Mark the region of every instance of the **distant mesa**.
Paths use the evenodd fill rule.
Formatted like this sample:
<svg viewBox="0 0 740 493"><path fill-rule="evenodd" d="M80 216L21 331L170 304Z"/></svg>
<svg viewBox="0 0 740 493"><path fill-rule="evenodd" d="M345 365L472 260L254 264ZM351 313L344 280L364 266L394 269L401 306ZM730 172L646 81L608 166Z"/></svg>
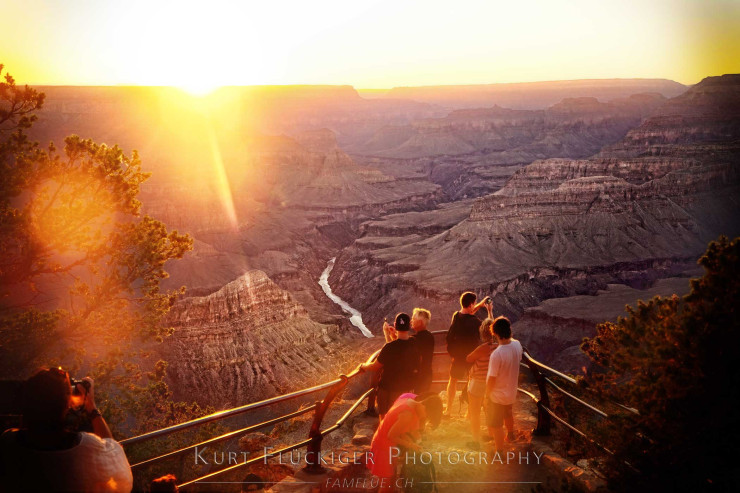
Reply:
<svg viewBox="0 0 740 493"><path fill-rule="evenodd" d="M566 98L581 97L591 97L604 101L627 97L639 93L658 93L668 98L676 96L686 91L687 87L677 82L665 79L595 79L584 80L514 83L505 83L481 85L467 85L400 87L393 88L385 94L384 98L408 99L455 109L484 107L496 105L514 109L544 109Z"/></svg>

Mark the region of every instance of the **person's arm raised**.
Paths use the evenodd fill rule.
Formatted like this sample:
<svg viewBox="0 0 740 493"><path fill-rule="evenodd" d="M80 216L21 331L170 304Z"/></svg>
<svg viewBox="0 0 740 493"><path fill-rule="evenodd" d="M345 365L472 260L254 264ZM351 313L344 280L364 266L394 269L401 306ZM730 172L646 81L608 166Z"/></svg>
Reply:
<svg viewBox="0 0 740 493"><path fill-rule="evenodd" d="M89 382L89 388L85 396L84 409L91 418L91 423L95 434L101 438L113 438L111 431L99 410L96 408L94 400L94 383L93 379L89 377L86 377L82 380Z"/></svg>

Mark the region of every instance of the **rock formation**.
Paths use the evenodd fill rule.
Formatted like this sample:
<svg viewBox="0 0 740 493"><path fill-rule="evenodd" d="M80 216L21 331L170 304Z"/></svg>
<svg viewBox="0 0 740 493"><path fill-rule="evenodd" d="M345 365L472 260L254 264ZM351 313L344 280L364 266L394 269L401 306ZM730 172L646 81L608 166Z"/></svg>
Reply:
<svg viewBox="0 0 740 493"><path fill-rule="evenodd" d="M581 295L565 298L549 299L534 307L527 308L520 319L513 325L514 337L520 340L536 359L562 371L575 374L583 373L583 369L592 367L589 359L579 348L583 338L596 336L596 325L606 321L616 322L617 318L626 316L625 305L636 307L638 300L646 301L656 296L684 295L688 293L690 286L688 277L659 279L649 288L642 290L623 285L609 284L605 290L600 290L594 295ZM697 277L702 276L701 268L691 272Z"/></svg>
<svg viewBox="0 0 740 493"><path fill-rule="evenodd" d="M499 309L512 316L546 298L593 292L611 282L638 282L641 277L669 276L691 263L705 250L707 242L721 234L736 235L740 232L738 208L740 149L738 145L740 117L740 75L707 79L669 103L615 145L588 160L555 159L536 162L517 172L502 189L475 202L468 218L438 234L368 249L369 237L340 256L331 281L338 294L358 308L373 313L377 306L389 310L422 300L445 311L454 309L454 298L466 288L493 295ZM361 292L353 292L353 286L364 286ZM374 300L389 297L397 302Z"/></svg>
<svg viewBox="0 0 740 493"><path fill-rule="evenodd" d="M318 323L310 319L306 310L287 292L281 289L261 271L250 271L215 292L203 297L190 297L178 301L169 314L166 322L175 328L174 334L161 345L162 356L169 362L168 375L177 398L221 407L232 406L303 388L336 378L341 372L349 370L341 364L356 355L344 345L337 326Z"/></svg>
<svg viewBox="0 0 740 493"><path fill-rule="evenodd" d="M383 97L390 98L409 99L455 109L489 107L495 105L516 109L543 109L565 98L580 97L590 97L606 100L629 96L633 94L651 92L659 93L667 97L677 96L686 90L686 86L669 80L661 79L602 79L598 80L553 81L521 83L505 83L482 85L450 86L404 87L393 88Z"/></svg>
<svg viewBox="0 0 740 493"><path fill-rule="evenodd" d="M606 145L615 143L652 111L665 102L665 98L659 94L640 94L606 103L587 97L565 99L545 110L514 110L497 107L454 111L444 118L419 120L407 126L380 130L368 143L347 147L349 153L410 161L429 158L427 167L431 180L443 186L446 193L451 199L484 195L499 189L508 177L522 166L538 159L558 157L577 158L591 156Z"/></svg>
<svg viewBox="0 0 740 493"><path fill-rule="evenodd" d="M317 321L350 325L341 321L341 311L327 300L316 282L327 261L354 238L359 222L389 213L429 208L437 199L439 187L423 179L395 179L372 168L358 165L338 147L332 131L324 129L299 134L296 138L256 136L244 139L242 155L224 159L225 180L212 167L192 179L154 177L141 192L146 211L172 227L189 232L196 240L194 251L182 260L172 264L166 286L186 285L197 294L212 292L250 269L262 270L283 288L294 294Z"/></svg>

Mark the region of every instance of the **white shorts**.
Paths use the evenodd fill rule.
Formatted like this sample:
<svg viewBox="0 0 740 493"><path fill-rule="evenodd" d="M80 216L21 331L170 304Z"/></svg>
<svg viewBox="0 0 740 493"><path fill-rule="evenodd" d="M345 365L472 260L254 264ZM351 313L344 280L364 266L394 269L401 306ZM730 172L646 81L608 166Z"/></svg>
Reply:
<svg viewBox="0 0 740 493"><path fill-rule="evenodd" d="M468 394L478 398L482 398L485 396L486 388L486 382L482 380L470 379L468 385Z"/></svg>

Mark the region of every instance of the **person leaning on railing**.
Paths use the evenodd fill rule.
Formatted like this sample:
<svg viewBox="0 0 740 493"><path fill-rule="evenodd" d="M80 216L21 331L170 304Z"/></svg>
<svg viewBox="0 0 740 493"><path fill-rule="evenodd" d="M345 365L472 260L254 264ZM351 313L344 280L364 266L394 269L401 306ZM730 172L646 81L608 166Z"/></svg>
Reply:
<svg viewBox="0 0 740 493"><path fill-rule="evenodd" d="M0 437L0 492L33 491L130 492L133 485L131 469L121 445L113 439L110 429L95 405L94 398L94 381L88 377L76 385L74 394L68 373L60 368L41 369L23 384L21 402L23 419L21 428L8 430ZM75 431L68 418L84 412L91 423L93 433Z"/></svg>
<svg viewBox="0 0 740 493"><path fill-rule="evenodd" d="M384 345L374 362L361 364L357 367L359 371L368 371L381 372L377 390L378 413L381 421L394 402L402 393L411 391L416 383L420 364L420 356L415 344L409 340L410 318L406 313L398 313L392 327L396 335L396 339L392 340ZM386 326L387 322L384 326L384 332L390 332Z"/></svg>

